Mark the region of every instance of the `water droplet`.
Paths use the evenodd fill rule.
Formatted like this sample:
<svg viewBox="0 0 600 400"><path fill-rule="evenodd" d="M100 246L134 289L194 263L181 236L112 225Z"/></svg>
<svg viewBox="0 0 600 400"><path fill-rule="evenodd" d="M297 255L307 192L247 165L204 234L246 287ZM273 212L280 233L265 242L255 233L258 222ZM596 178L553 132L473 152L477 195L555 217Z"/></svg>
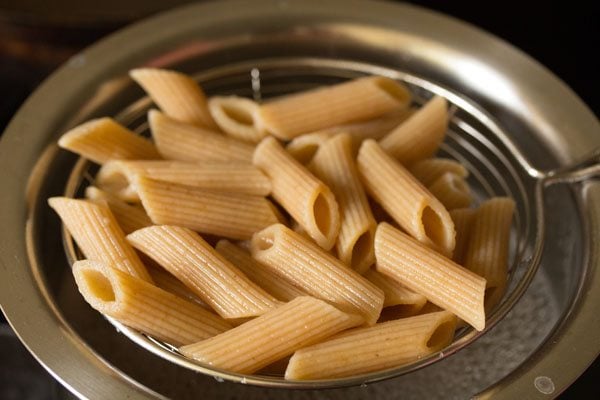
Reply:
<svg viewBox="0 0 600 400"><path fill-rule="evenodd" d="M365 383L363 383L359 386L362 388L367 388L367 384Z"/></svg>
<svg viewBox="0 0 600 400"><path fill-rule="evenodd" d="M247 384L247 379L244 377L243 377L240 382L242 384Z"/></svg>
<svg viewBox="0 0 600 400"><path fill-rule="evenodd" d="M222 383L224 382L224 379L223 378L218 376L214 376L214 378L217 382Z"/></svg>
<svg viewBox="0 0 600 400"><path fill-rule="evenodd" d="M544 376L539 376L534 379L534 385L536 389L540 392L544 394L552 394L555 390L555 386L553 382L550 377Z"/></svg>

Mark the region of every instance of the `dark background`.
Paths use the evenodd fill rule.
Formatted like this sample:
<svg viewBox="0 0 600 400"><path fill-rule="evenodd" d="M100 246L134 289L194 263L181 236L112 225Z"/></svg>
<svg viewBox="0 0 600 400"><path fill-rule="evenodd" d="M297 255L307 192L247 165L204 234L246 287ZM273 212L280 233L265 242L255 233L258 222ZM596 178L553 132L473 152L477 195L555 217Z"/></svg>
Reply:
<svg viewBox="0 0 600 400"><path fill-rule="evenodd" d="M598 117L600 113L600 63L598 54L600 50L599 7L592 2L509 2L409 1L414 4L423 6L461 19L492 33L517 47L544 65L572 88ZM171 3L167 1L162 2L148 1L144 12L127 11L105 15L98 19L90 18L93 14L85 6L93 3L78 2L80 9L69 7L70 1L49 2L58 9L44 10L38 6L23 10L23 4L46 4L39 1L14 2L0 0L0 133L22 102L46 76L71 55L106 34L140 17L151 14ZM596 361L574 384L561 395L560 399L600 399L600 361ZM6 323L1 315L0 323ZM590 334L600 335L599 331Z"/></svg>

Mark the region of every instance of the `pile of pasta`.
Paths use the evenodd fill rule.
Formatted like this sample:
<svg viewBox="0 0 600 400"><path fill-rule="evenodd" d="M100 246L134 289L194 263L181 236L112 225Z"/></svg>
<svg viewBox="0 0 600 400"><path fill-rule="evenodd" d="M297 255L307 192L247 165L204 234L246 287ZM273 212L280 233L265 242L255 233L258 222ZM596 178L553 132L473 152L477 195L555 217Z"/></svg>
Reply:
<svg viewBox="0 0 600 400"><path fill-rule="evenodd" d="M109 118L92 119L62 135L59 145L101 166L84 199L57 197L48 199L85 257L71 268L80 291L90 306L130 327L175 347L183 355L216 368L244 374L277 373L294 380L326 379L358 375L407 364L438 351L452 342L457 326L468 324L483 331L487 313L500 301L507 284L508 247L514 203L510 198L491 198L474 207L465 167L453 160L434 157L448 128L447 100L436 95L419 108L412 108L411 92L399 82L373 75L276 98L262 104L236 96L207 97L194 79L180 72L158 69L137 69L129 73L160 109L148 111L151 142Z"/></svg>

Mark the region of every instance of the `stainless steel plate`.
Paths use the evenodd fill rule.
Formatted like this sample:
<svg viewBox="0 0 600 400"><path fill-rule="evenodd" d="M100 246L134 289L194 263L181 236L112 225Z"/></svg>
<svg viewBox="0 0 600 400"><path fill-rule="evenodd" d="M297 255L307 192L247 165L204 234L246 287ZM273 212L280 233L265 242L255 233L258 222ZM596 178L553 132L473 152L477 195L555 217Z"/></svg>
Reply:
<svg viewBox="0 0 600 400"><path fill-rule="evenodd" d="M8 128L0 148L0 168L5 173L2 182L12 195L1 198L0 219L8 229L2 233L0 299L9 320L28 348L61 382L83 397L106 398L167 396L171 397L224 396L252 398L364 398L370 397L443 398L496 395L508 398L555 394L572 382L600 350L599 326L592 309L600 299L600 279L597 274L599 208L597 183L587 182L570 188L552 187L546 192L546 248L539 271L526 293L507 316L489 332L459 352L436 363L403 376L363 387L322 391L280 391L219 382L159 358L133 344L84 303L74 287L61 241L60 225L45 203L46 197L64 193L67 179L76 159L55 147L58 135L75 124L98 115L118 115L135 125L135 112L141 93L127 77L128 69L142 65L167 66L191 73L204 72L208 92L238 91L248 78L237 77L251 66L282 62L289 67L271 70L270 82L277 82L277 71L282 72L277 90L295 90L295 85L281 87L281 81L304 84L316 74L305 72L307 67L335 66L335 76L356 74L356 65L412 79L429 91L445 90L464 106L476 105L476 111L493 122L537 169L545 170L569 164L600 144L600 128L592 113L563 84L536 63L501 41L456 21L409 6L382 3L254 1L196 5L173 11L126 29L72 59L30 98ZM479 140L478 151L505 145L493 131ZM517 171L518 179L529 193L536 181L523 169ZM540 226L536 214L523 211L530 227ZM462 154L476 164L482 158L467 150ZM520 164L520 158L509 152L508 165ZM494 185L490 190L505 192Z"/></svg>

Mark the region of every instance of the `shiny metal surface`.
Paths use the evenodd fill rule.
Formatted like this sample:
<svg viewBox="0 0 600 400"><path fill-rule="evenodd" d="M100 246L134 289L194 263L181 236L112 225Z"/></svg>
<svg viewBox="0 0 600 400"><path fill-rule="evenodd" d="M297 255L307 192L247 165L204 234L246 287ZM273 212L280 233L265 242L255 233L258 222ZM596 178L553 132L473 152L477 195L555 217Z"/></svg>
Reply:
<svg viewBox="0 0 600 400"><path fill-rule="evenodd" d="M600 145L600 128L593 114L560 81L522 54L497 39L451 19L412 7L381 3L257 1L249 8L246 2L190 6L138 24L102 42L73 59L41 87L24 106L5 133L0 149L0 169L10 172L1 181L16 195L0 199L2 221L13 230L2 233L0 299L4 311L25 344L57 378L78 395L91 398L150 397L243 396L247 398L394 398L401 392L405 398L462 398L471 396L508 398L521 397L540 398L557 393L575 379L600 350L600 338L588 332L600 332L600 322L591 308L600 300L598 264L599 191L596 182L575 183L598 171L593 163L582 163L583 170L563 168ZM83 303L74 286L63 249L60 225L45 203L47 196L64 193L66 185L75 191L86 165L82 163L66 182L77 160L54 147L57 136L68 127L96 115L112 115L143 132L142 116L148 103L126 76L127 69L142 65L167 66L195 74L210 93L252 94L249 70L258 67L261 73L261 97L367 73L381 73L406 81L424 98L433 92L445 95L456 106L452 129L443 151L468 163L479 195L508 192L517 199L519 215L510 295L490 319L491 329L461 351L457 350L480 335L468 331L433 364L421 369L408 368L335 383L344 385L388 379L365 387L318 391L279 391L218 382L187 369L197 367L163 350L170 363L135 345ZM137 342L157 354L161 347L138 334ZM560 186L543 187L560 182L574 182L573 190ZM541 254L541 233L546 235L546 248ZM541 260L539 273L533 274L538 256ZM243 383L272 384L246 378ZM218 377L243 380L228 373ZM551 211L542 218L542 206ZM531 278L531 286L519 297Z"/></svg>

